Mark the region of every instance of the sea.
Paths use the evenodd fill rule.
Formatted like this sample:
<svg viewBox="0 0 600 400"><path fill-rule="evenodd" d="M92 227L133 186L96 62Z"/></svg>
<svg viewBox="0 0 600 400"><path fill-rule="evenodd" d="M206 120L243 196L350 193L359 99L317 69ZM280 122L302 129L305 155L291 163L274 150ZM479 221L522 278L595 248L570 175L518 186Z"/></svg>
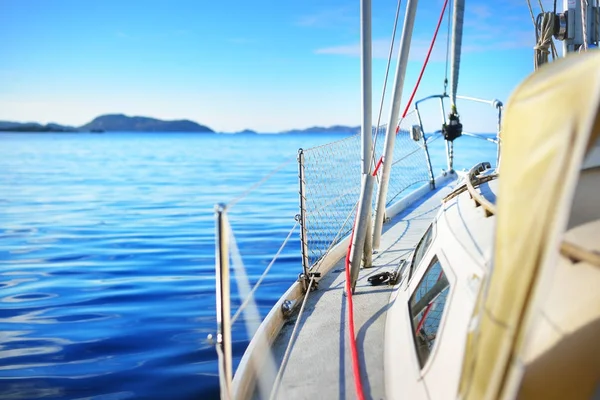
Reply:
<svg viewBox="0 0 600 400"><path fill-rule="evenodd" d="M219 397L217 354L207 335L216 333L215 269L215 204L232 203L228 218L251 284L259 278L294 225L298 207L298 169L296 159L298 148L309 148L345 138L334 134L198 134L190 133L18 134L0 133L0 399L210 399ZM296 229L254 297L260 313L263 317L301 272L300 240ZM465 136L455 142L456 169L469 168L478 161L495 161L495 145ZM233 325L233 358L238 362L249 342L242 320ZM434 173L446 167L444 140L437 140L430 148ZM234 283L232 287L232 311L242 302ZM259 189L247 191L266 177Z"/></svg>

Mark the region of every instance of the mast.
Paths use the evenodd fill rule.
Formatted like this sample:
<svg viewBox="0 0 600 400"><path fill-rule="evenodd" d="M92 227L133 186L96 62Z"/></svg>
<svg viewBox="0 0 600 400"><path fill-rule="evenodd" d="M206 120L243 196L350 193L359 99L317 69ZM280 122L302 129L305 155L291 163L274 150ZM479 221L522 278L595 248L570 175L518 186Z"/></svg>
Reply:
<svg viewBox="0 0 600 400"><path fill-rule="evenodd" d="M456 112L456 100L458 84L460 65L464 18L465 0L454 0L453 5L452 39L451 48L451 66L450 89L450 97L452 112Z"/></svg>
<svg viewBox="0 0 600 400"><path fill-rule="evenodd" d="M447 121L444 115L444 124L442 130L445 140L447 159L447 167L449 171L453 171L453 141L462 135L462 129L456 103L458 84L462 43L465 4L465 0L454 0L452 14L453 15L452 28L451 61L450 92L451 111Z"/></svg>
<svg viewBox="0 0 600 400"><path fill-rule="evenodd" d="M361 193L359 201L354 234L351 246L351 264L352 288L354 289L364 252L369 264L371 259L365 252L371 253L370 241L366 247L365 244L368 228L371 222L371 207L374 178L371 174L372 138L372 75L371 71L372 59L371 16L371 0L361 0L360 4L361 10L361 74L362 110L361 141L362 146L361 153Z"/></svg>
<svg viewBox="0 0 600 400"><path fill-rule="evenodd" d="M384 155L380 180L377 192L376 210L373 231L373 247L378 249L380 242L381 234L385 211L388 187L392 163L396 134L395 130L398 123L399 114L403 88L411 41L418 0L408 0L401 41L401 45L398 57L397 67L390 115L388 122L384 147Z"/></svg>

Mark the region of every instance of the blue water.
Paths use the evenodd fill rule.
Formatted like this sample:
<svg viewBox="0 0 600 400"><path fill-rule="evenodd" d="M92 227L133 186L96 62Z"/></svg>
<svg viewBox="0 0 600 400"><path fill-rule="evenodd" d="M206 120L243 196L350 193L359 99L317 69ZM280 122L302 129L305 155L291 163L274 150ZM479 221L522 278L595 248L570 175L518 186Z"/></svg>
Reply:
<svg viewBox="0 0 600 400"><path fill-rule="evenodd" d="M214 203L230 201L280 163L292 160L259 190L232 207L229 217L252 282L260 275L293 225L298 208L296 152L299 147L307 148L341 138L333 135L283 135L111 134L1 134L0 145L0 398L33 399L95 398L100 399L151 398L160 399L209 398L218 397L216 353L205 337L216 330L214 286ZM295 234L257 294L257 302L263 316L300 273L299 236ZM468 168L484 154L493 161L493 147L482 141L461 138L457 143L456 156L470 156L457 167ZM248 342L243 324L235 324L233 354L239 360ZM435 172L445 166L440 139L431 150ZM240 302L233 287L233 309Z"/></svg>

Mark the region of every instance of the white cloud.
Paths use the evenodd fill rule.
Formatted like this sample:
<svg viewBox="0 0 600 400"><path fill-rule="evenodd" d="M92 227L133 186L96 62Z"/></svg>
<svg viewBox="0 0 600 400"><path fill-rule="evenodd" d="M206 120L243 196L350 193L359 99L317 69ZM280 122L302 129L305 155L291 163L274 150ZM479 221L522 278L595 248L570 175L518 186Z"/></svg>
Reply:
<svg viewBox="0 0 600 400"><path fill-rule="evenodd" d="M305 15L298 18L295 24L298 26L309 27L317 27L321 28L326 27L331 27L343 25L356 27L358 30L358 9L345 6L346 7L341 7L323 10L309 15Z"/></svg>

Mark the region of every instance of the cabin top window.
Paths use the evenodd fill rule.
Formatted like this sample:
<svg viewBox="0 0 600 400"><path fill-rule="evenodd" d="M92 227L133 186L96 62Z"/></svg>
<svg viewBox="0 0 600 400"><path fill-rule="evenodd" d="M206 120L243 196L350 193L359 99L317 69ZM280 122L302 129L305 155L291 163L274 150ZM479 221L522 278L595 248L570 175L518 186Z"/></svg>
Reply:
<svg viewBox="0 0 600 400"><path fill-rule="evenodd" d="M423 257L426 253L432 242L433 238L433 224L431 224L417 245L414 254L410 267L409 275L409 279L411 278L416 268L417 268Z"/></svg>
<svg viewBox="0 0 600 400"><path fill-rule="evenodd" d="M439 261L436 256L432 261L430 265L410 298L409 309L412 322L412 328L417 354L421 368L423 368L427 361L436 341L440 324L450 288L449 283Z"/></svg>

